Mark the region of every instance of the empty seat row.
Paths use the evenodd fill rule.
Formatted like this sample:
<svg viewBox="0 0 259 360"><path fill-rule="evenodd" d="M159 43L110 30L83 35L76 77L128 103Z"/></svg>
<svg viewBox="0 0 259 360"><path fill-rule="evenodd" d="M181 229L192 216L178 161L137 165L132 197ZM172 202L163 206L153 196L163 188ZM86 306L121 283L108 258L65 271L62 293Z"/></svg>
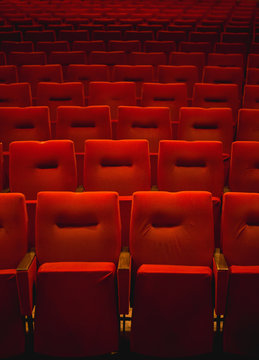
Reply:
<svg viewBox="0 0 259 360"><path fill-rule="evenodd" d="M156 188L161 191L169 191L173 192L183 190L210 191L213 197L215 228L215 241L218 246L219 234L220 204L224 188L224 160L222 143L218 141L183 141L166 140L160 141L157 164L155 159L150 156L147 140L87 140L85 144L85 152L81 154L75 154L73 141L68 140L50 140L45 142L29 141L12 142L9 147L9 153L5 154L5 169L9 168L9 187L11 192L20 192L25 194L31 213L30 221L32 227L34 220L35 201L38 192L43 190L77 191L117 191L121 197L121 208L123 225L123 244L127 244L129 235L129 220L131 204L131 196L134 191L151 190L151 164L153 169L153 176L157 177ZM255 172L259 142L240 142L232 143L228 184L231 191L259 192L258 176ZM35 240L33 230L31 226L31 246ZM77 169L81 174L79 179L83 182L78 181ZM247 171L247 167L252 171Z"/></svg>
<svg viewBox="0 0 259 360"><path fill-rule="evenodd" d="M0 194L0 214L2 226L6 231L1 231L1 259L0 282L3 295L1 299L1 323L0 352L1 358L25 354L25 330L23 318L29 326L29 336L33 336L33 349L36 354L52 356L76 357L101 355L119 351L119 314L128 314L129 306L133 307L130 346L132 352L148 356L182 357L213 353L214 335L214 312L223 324L223 352L246 356L258 356L258 289L258 246L256 242L258 217L258 193L226 193L223 198L222 223L222 252L214 252L212 199L210 193L205 191L185 191L176 193L139 191L133 194L129 253L121 250L121 237L118 193L114 192L90 192L80 193L57 191L38 193L36 215L36 236L35 251L28 252L25 197L20 193ZM195 321L197 325L194 332L189 330ZM35 285L36 297L32 297ZM33 318L32 311L35 306L35 314Z"/></svg>

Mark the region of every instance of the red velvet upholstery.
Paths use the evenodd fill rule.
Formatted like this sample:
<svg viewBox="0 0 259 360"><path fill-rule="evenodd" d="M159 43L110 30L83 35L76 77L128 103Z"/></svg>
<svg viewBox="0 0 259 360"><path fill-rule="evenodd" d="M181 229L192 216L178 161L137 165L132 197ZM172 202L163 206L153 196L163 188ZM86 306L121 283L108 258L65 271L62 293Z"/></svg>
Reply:
<svg viewBox="0 0 259 360"><path fill-rule="evenodd" d="M0 289L1 293L0 308L0 315L1 319L0 326L0 358L24 354L25 349L25 331L19 305L19 298L16 280L16 268L26 253L27 249L27 218L24 195L20 194L1 193L0 196L0 212L1 230L0 241L1 245L0 260Z"/></svg>
<svg viewBox="0 0 259 360"><path fill-rule="evenodd" d="M179 52L171 52L168 64L171 65L192 65L197 66L199 72L199 76L201 77L204 65L206 64L206 54L203 52L183 52L177 51Z"/></svg>
<svg viewBox="0 0 259 360"><path fill-rule="evenodd" d="M237 141L232 143L231 159L230 163L229 180L229 186L231 191L246 192L259 192L259 184L258 163L258 159L259 143L256 141Z"/></svg>
<svg viewBox="0 0 259 360"><path fill-rule="evenodd" d="M142 94L142 86L144 82L153 82L154 80L154 73L152 65L114 65L112 72L112 81L128 81L135 82L136 86L136 92L137 98L140 98Z"/></svg>
<svg viewBox="0 0 259 360"><path fill-rule="evenodd" d="M31 140L44 141L50 139L50 127L49 112L48 107L40 106L34 106L30 107L4 107L0 108L0 140L3 144L4 151L9 151L9 144L13 141L24 141Z"/></svg>
<svg viewBox="0 0 259 360"><path fill-rule="evenodd" d="M69 45L67 41L38 41L36 44L36 50L45 52L47 55L52 52L55 51L69 51Z"/></svg>
<svg viewBox="0 0 259 360"><path fill-rule="evenodd" d="M138 190L150 190L150 168L148 142L147 140L89 140L85 142L85 157L84 180L84 188L88 191L98 191L102 190L111 191L116 191L121 195L127 196Z"/></svg>
<svg viewBox="0 0 259 360"><path fill-rule="evenodd" d="M36 251L40 265L37 276L37 298L35 320L35 327L34 348L37 353L54 356L88 356L99 355L118 350L118 338L119 324L117 312L115 273L121 246L120 239L120 223L118 197L117 193L107 192L86 192L82 193L62 192L43 192L38 194Z"/></svg>
<svg viewBox="0 0 259 360"><path fill-rule="evenodd" d="M239 88L239 94L240 98L242 96L243 82L243 68L239 67L232 67L210 66L205 66L203 69L203 75L202 82L206 83L223 84L237 84Z"/></svg>
<svg viewBox="0 0 259 360"><path fill-rule="evenodd" d="M76 167L75 160L74 145L72 141L68 140L50 140L45 142L31 141L22 141L12 142L9 147L10 154L9 175L10 190L13 192L20 192L25 194L27 200L36 199L38 192L44 190L75 191L77 184Z"/></svg>
<svg viewBox="0 0 259 360"><path fill-rule="evenodd" d="M84 99L84 91L83 84L79 82L71 82L61 83L51 82L47 83L41 82L37 84L36 103L38 105L44 105L49 106L50 111L51 121L55 121L56 117L56 110L58 106L64 105L71 106L71 105L82 106L85 104Z"/></svg>
<svg viewBox="0 0 259 360"><path fill-rule="evenodd" d="M198 69L196 66L192 65L162 65L158 67L158 82L163 83L173 83L175 82L186 83L187 87L188 98L192 98L193 87L194 83L198 82L199 80L199 76Z"/></svg>
<svg viewBox="0 0 259 360"><path fill-rule="evenodd" d="M144 83L143 87L142 106L153 106L158 107L158 106L162 107L166 106L170 108L171 116L171 121L178 122L179 118L179 109L183 106L187 106L187 85L183 83Z"/></svg>
<svg viewBox="0 0 259 360"><path fill-rule="evenodd" d="M93 40L89 41L73 41L72 45L71 46L71 50L76 51L85 51L87 55L92 51L105 51L105 45L104 41L98 40L94 41Z"/></svg>
<svg viewBox="0 0 259 360"><path fill-rule="evenodd" d="M115 191L119 193L120 197L120 207L122 227L122 245L128 247L130 215L131 210L132 192L140 190L151 190L151 176L148 140L88 140L85 144L84 183L83 184L86 191Z"/></svg>
<svg viewBox="0 0 259 360"><path fill-rule="evenodd" d="M107 139L111 138L111 131L110 110L108 106L102 105L104 106L90 106L86 107L72 106L59 106L57 110L56 133L56 139L71 139L74 143L76 153L77 152L84 152L84 146L85 140L90 139Z"/></svg>
<svg viewBox="0 0 259 360"><path fill-rule="evenodd" d="M141 44L139 40L127 40L129 41L123 40L110 40L108 43L108 50L111 51L123 51L127 53L134 51L141 51Z"/></svg>
<svg viewBox="0 0 259 360"><path fill-rule="evenodd" d="M92 64L88 65L84 64L70 64L67 68L66 74L67 78L68 81L75 82L81 82L84 84L85 92L85 96L88 97L88 90L89 82L92 81L108 81L109 79L109 70L108 65L102 64Z"/></svg>
<svg viewBox="0 0 259 360"><path fill-rule="evenodd" d="M117 110L118 106L123 105L128 106L132 106L136 105L136 86L134 82L90 82L89 87L89 92L88 105L106 105L110 106L111 116L112 121L118 117Z"/></svg>
<svg viewBox="0 0 259 360"><path fill-rule="evenodd" d="M239 110L238 115L238 119L236 135L235 139L238 141L259 141L259 109L244 109L244 108Z"/></svg>
<svg viewBox="0 0 259 360"><path fill-rule="evenodd" d="M18 76L17 67L14 65L1 65L0 68L0 83L13 83L18 82Z"/></svg>
<svg viewBox="0 0 259 360"><path fill-rule="evenodd" d="M194 190L205 191L210 191L213 196L220 198L223 192L223 185L224 181L223 170L222 143L218 141L174 141L162 140L160 144L158 162L158 186L159 190L168 191Z"/></svg>
<svg viewBox="0 0 259 360"><path fill-rule="evenodd" d="M117 139L147 139L149 142L149 149L151 153L158 153L159 141L163 139L172 139L172 131L171 127L170 118L169 108L163 107L150 107L120 106L118 109L118 114Z"/></svg>
<svg viewBox="0 0 259 360"><path fill-rule="evenodd" d="M12 52L8 54L7 59L8 64L20 66L23 65L42 65L46 64L46 54L43 52Z"/></svg>
<svg viewBox="0 0 259 360"><path fill-rule="evenodd" d="M243 101L242 106L245 108L259 109L259 103L258 99L259 95L259 86L257 85L247 85L247 83L244 87L243 96Z"/></svg>
<svg viewBox="0 0 259 360"><path fill-rule="evenodd" d="M211 192L213 199L214 224L215 236L215 246L218 246L220 234L220 215L221 197L223 193L224 181L223 149L221 141L174 141L162 140L160 144L158 159L157 185L159 190L168 191L180 191L184 190L189 191L207 191Z"/></svg>
<svg viewBox="0 0 259 360"><path fill-rule="evenodd" d="M62 68L60 64L50 64L46 65L22 65L20 69L19 70L19 77L20 81L30 83L31 87L32 95L35 99L36 95L37 85L40 82L61 82L63 81L63 77Z"/></svg>
<svg viewBox="0 0 259 360"><path fill-rule="evenodd" d="M1 45L1 49L6 53L9 53L13 51L23 52L27 51L28 52L33 52L34 50L34 46L32 42L30 41L17 41L19 42L11 41L3 41ZM41 51L43 50L38 50Z"/></svg>
<svg viewBox="0 0 259 360"><path fill-rule="evenodd" d="M204 108L212 107L228 107L232 108L233 112L234 121L236 122L237 118L237 112L240 106L240 102L239 89L237 84L223 84L201 83L195 83L193 90L193 97L192 106L199 107L206 107Z"/></svg>
<svg viewBox="0 0 259 360"><path fill-rule="evenodd" d="M231 150L231 146L233 139L233 116L231 108L210 108L188 107L181 107L179 116L178 139L181 140L188 140L186 141L200 140L221 141L223 144L223 152L226 154L230 154Z"/></svg>
<svg viewBox="0 0 259 360"><path fill-rule="evenodd" d="M211 194L204 192L180 192L176 193L160 192L136 192L133 196L133 203L131 225L130 246L134 268L137 272L133 290L134 294L131 339L131 351L150 356L161 356L172 357L196 355L212 352L213 330L212 275L211 268L214 244L213 239L213 223ZM194 332L190 330L192 321L197 325Z"/></svg>
<svg viewBox="0 0 259 360"><path fill-rule="evenodd" d="M242 54L215 53L209 53L208 56L207 65L212 66L232 67L239 67L243 68L244 64L244 58Z"/></svg>
<svg viewBox="0 0 259 360"><path fill-rule="evenodd" d="M258 357L259 351L258 338L259 334L257 325L259 318L258 304L259 298L259 267L258 256L259 252L258 241L258 228L259 208L258 206L259 194L251 193L226 193L223 198L222 221L222 249L229 267L229 282L223 334L223 350L227 352L242 355Z"/></svg>
<svg viewBox="0 0 259 360"><path fill-rule="evenodd" d="M32 105L31 89L29 83L12 83L10 84L0 84L0 106L2 107L19 106L23 107Z"/></svg>

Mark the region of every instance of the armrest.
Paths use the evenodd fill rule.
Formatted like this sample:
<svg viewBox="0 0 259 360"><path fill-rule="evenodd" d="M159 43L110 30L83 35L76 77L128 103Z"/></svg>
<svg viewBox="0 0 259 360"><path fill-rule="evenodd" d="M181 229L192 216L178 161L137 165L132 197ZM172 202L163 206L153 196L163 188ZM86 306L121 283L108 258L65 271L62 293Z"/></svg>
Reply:
<svg viewBox="0 0 259 360"><path fill-rule="evenodd" d="M124 315L128 314L129 310L130 293L131 273L131 257L129 252L127 248L124 248L120 254L118 266L117 270L118 292L119 313Z"/></svg>
<svg viewBox="0 0 259 360"><path fill-rule="evenodd" d="M229 272L228 266L225 259L224 254L220 253L220 249L216 249L213 260L213 269L215 280L215 311L217 315L224 315L225 311L227 295Z"/></svg>
<svg viewBox="0 0 259 360"><path fill-rule="evenodd" d="M21 314L25 316L30 316L32 312L33 306L33 286L35 282L36 276L36 256L34 251L27 252L18 265L16 269L16 279L19 298Z"/></svg>

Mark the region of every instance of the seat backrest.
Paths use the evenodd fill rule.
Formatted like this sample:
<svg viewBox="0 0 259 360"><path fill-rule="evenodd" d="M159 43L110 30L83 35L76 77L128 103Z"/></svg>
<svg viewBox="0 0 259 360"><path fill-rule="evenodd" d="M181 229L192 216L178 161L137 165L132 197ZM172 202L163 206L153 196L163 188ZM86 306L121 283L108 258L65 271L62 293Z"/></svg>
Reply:
<svg viewBox="0 0 259 360"><path fill-rule="evenodd" d="M36 199L38 191L75 191L77 186L77 173L74 146L73 142L69 140L50 140L45 142L31 141L22 141L12 142L9 147L9 183L11 192L20 192L24 194L27 200Z"/></svg>
<svg viewBox="0 0 259 360"><path fill-rule="evenodd" d="M4 177L3 161L3 145L0 141L0 191L1 193L3 189Z"/></svg>
<svg viewBox="0 0 259 360"><path fill-rule="evenodd" d="M259 109L247 109L243 108L238 110L238 120L236 133L235 140L240 141L259 141Z"/></svg>
<svg viewBox="0 0 259 360"><path fill-rule="evenodd" d="M56 139L71 139L74 143L76 152L84 152L85 140L90 139L111 139L111 129L110 110L108 106L102 105L104 106L89 106L85 107L73 106L61 106L57 109L56 132Z"/></svg>
<svg viewBox="0 0 259 360"><path fill-rule="evenodd" d="M18 82L18 76L17 67L14 65L1 65L0 68L0 83L14 83Z"/></svg>
<svg viewBox="0 0 259 360"><path fill-rule="evenodd" d="M236 141L232 143L232 145L229 174L229 186L231 191L244 192L259 192L259 173L258 169L259 165L259 142L255 141Z"/></svg>
<svg viewBox="0 0 259 360"><path fill-rule="evenodd" d="M243 98L242 105L244 108L257 109L259 108L259 86L257 85L245 85L244 87L243 94Z"/></svg>
<svg viewBox="0 0 259 360"><path fill-rule="evenodd" d="M180 140L194 141L196 140L217 141L221 141L223 144L223 152L229 154L230 154L231 150L231 146L233 139L234 135L233 130L233 116L231 108L211 108L189 107L182 107L180 110L178 132L177 138Z"/></svg>
<svg viewBox="0 0 259 360"><path fill-rule="evenodd" d="M75 82L82 82L84 85L85 91L85 95L87 98L88 94L88 90L89 82L92 81L108 81L109 79L109 69L108 65L102 64L70 64L67 68L66 74L67 78L68 81Z"/></svg>
<svg viewBox="0 0 259 360"><path fill-rule="evenodd" d="M54 121L56 117L56 110L58 106L69 106L73 105L78 106L84 106L85 102L84 95L84 88L82 82L67 82L63 83L49 82L41 82L37 84L36 101L36 105L44 105L49 106L50 112L51 121Z"/></svg>
<svg viewBox="0 0 259 360"><path fill-rule="evenodd" d="M143 85L142 106L169 107L171 112L171 121L178 121L179 117L179 109L183 106L187 106L187 85L184 83L144 83Z"/></svg>
<svg viewBox="0 0 259 360"><path fill-rule="evenodd" d="M157 153L159 145L160 140L165 139L172 139L172 130L170 120L170 115L169 108L165 107L150 107L128 106L119 106L118 112L117 139L147 139L149 142L149 149L151 153Z"/></svg>
<svg viewBox="0 0 259 360"><path fill-rule="evenodd" d="M132 195L134 191L151 189L150 170L149 148L147 140L87 140L85 143L84 180L84 187L86 191L115 191L124 196Z"/></svg>
<svg viewBox="0 0 259 360"><path fill-rule="evenodd" d="M235 54L223 53L210 53L208 54L207 65L214 66L221 66L226 67L224 66L231 67L239 67L243 68L244 59L243 54L239 54L233 53Z"/></svg>
<svg viewBox="0 0 259 360"><path fill-rule="evenodd" d="M133 264L136 269L143 264L157 264L203 266L211 266L214 247L212 200L210 193L201 191L186 191L173 193L161 191L162 192L154 191L150 192L137 192L133 194L133 198L130 231L130 251L132 255Z"/></svg>
<svg viewBox="0 0 259 360"><path fill-rule="evenodd" d="M203 73L202 82L206 83L223 84L237 84L239 88L239 94L240 98L242 96L243 82L243 69L240 67L231 67L209 66L205 66L203 69Z"/></svg>
<svg viewBox="0 0 259 360"><path fill-rule="evenodd" d="M193 89L193 85L198 82L199 82L199 74L197 66L193 65L162 65L158 66L158 82L163 83L172 83L177 82L182 83L186 83L187 88L188 98L192 98Z"/></svg>
<svg viewBox="0 0 259 360"><path fill-rule="evenodd" d="M136 86L136 91L137 97L141 97L142 88L142 84L145 82L153 82L154 80L154 73L152 65L114 65L112 72L112 81L118 82L121 81L128 81L135 82Z"/></svg>
<svg viewBox="0 0 259 360"><path fill-rule="evenodd" d="M201 83L195 83L193 90L193 97L192 106L199 107L209 108L210 107L221 107L219 108L225 107L232 108L233 112L234 120L236 121L237 112L240 106L239 88L237 84L223 84Z"/></svg>
<svg viewBox="0 0 259 360"><path fill-rule="evenodd" d="M255 265L259 266L259 246L258 242L259 230L258 223L259 225L259 194L243 192L229 192L224 194L223 200L222 211L221 233L222 235L221 242L222 250L229 266L234 265Z"/></svg>
<svg viewBox="0 0 259 360"><path fill-rule="evenodd" d="M47 262L81 261L84 262L118 262L121 245L120 218L118 198L118 194L113 192L84 192L76 193L59 191L55 192L40 192L37 199L36 218L36 243L35 245L37 258L40 264Z"/></svg>
<svg viewBox="0 0 259 360"><path fill-rule="evenodd" d="M3 107L18 106L23 107L30 106L32 105L32 101L31 88L29 83L11 83L9 84L0 84L0 106Z"/></svg>
<svg viewBox="0 0 259 360"><path fill-rule="evenodd" d="M60 64L49 64L45 65L22 65L19 70L19 77L20 81L25 82L29 82L31 86L32 96L35 97L36 95L37 88L37 84L40 82L63 82L63 77L62 68Z"/></svg>
<svg viewBox="0 0 259 360"><path fill-rule="evenodd" d="M125 106L136 106L136 84L133 82L94 82L89 82L89 90L88 105L106 105L110 106L111 115L111 119L117 119L118 115L117 110L118 106L124 105Z"/></svg>
<svg viewBox="0 0 259 360"><path fill-rule="evenodd" d="M45 65L47 61L45 52L10 52L7 57L8 64L13 65L21 66L22 65Z"/></svg>
<svg viewBox="0 0 259 360"><path fill-rule="evenodd" d="M164 191L210 191L214 197L222 197L224 182L224 169L222 153L223 153L223 147L221 142L215 141L185 141L181 140L177 141L162 140L160 143L158 158L158 189Z"/></svg>
<svg viewBox="0 0 259 360"><path fill-rule="evenodd" d="M0 193L0 221L1 225L0 240L1 251L0 252L0 269L11 269L16 268L28 249L27 228L27 214L24 195L19 193Z"/></svg>
<svg viewBox="0 0 259 360"><path fill-rule="evenodd" d="M0 108L0 141L2 142L4 151L9 151L9 144L13 141L26 141L30 140L41 141L49 140L51 136L50 128L50 124L49 113L48 107L44 106L33 106L29 107L4 107Z"/></svg>
<svg viewBox="0 0 259 360"><path fill-rule="evenodd" d="M14 51L20 51L25 52L25 51L29 52L33 52L34 50L34 46L32 42L30 41L17 41L19 42L13 41L3 41L1 45L1 49L6 53L8 53ZM38 50L41 51L43 50Z"/></svg>

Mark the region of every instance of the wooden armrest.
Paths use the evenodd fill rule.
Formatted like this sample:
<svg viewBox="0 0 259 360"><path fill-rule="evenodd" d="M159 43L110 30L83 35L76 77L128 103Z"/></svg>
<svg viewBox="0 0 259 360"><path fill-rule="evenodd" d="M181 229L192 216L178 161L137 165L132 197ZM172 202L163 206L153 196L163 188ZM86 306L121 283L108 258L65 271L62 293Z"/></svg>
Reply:
<svg viewBox="0 0 259 360"><path fill-rule="evenodd" d="M223 253L220 253L220 249L218 248L217 247L214 253L214 260L217 272L218 271L228 271L228 266L227 264Z"/></svg>
<svg viewBox="0 0 259 360"><path fill-rule="evenodd" d="M129 310L130 289L131 277L131 257L129 252L127 248L123 248L120 254L118 266L117 271L118 291L119 305L119 313L124 315L128 314Z"/></svg>
<svg viewBox="0 0 259 360"><path fill-rule="evenodd" d="M224 315L225 311L227 295L228 283L229 273L229 269L225 259L224 254L220 253L220 249L216 249L213 260L213 269L215 280L215 311L217 315Z"/></svg>
<svg viewBox="0 0 259 360"><path fill-rule="evenodd" d="M123 248L120 254L118 265L118 270L129 270L130 268L131 259L130 254L127 248Z"/></svg>
<svg viewBox="0 0 259 360"><path fill-rule="evenodd" d="M30 251L29 253L28 251L18 265L16 269L18 271L28 271L36 255L34 251Z"/></svg>
<svg viewBox="0 0 259 360"><path fill-rule="evenodd" d="M18 265L16 269L16 276L18 293L19 297L20 309L22 315L27 316L31 316L32 311L33 307L33 287L35 282L36 276L36 255L34 251L27 252Z"/></svg>

